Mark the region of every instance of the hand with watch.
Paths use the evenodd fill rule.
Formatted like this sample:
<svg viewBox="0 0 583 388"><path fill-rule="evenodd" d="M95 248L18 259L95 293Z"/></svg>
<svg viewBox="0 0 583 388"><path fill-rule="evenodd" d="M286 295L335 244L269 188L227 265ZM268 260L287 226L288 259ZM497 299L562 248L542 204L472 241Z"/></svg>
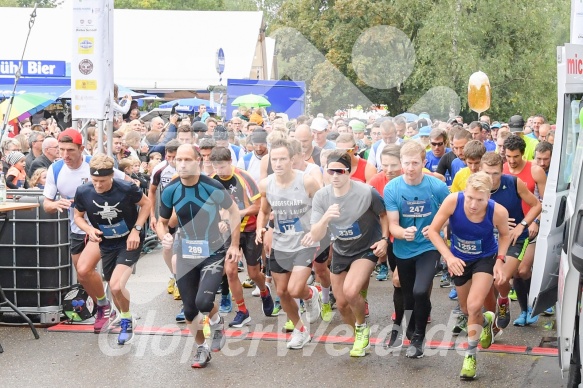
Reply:
<svg viewBox="0 0 583 388"><path fill-rule="evenodd" d="M507 278L504 272L503 268L506 261L506 256L504 255L497 255L496 258L496 262L493 269L493 277L496 285L500 285L504 284L507 280Z"/></svg>
<svg viewBox="0 0 583 388"><path fill-rule="evenodd" d="M383 257L387 254L387 250L389 243L389 237L382 237L381 239L370 247L375 255L375 256L379 257Z"/></svg>
<svg viewBox="0 0 583 388"><path fill-rule="evenodd" d="M528 231L529 235L529 239L532 240L538 235L540 222L537 218L530 224L526 223L525 219L519 224L523 225Z"/></svg>
<svg viewBox="0 0 583 388"><path fill-rule="evenodd" d="M143 228L141 225L134 225L134 226L126 241L127 250L130 251L137 249L140 245L141 238L140 237L141 232ZM137 231L137 234L132 232L134 232L134 230Z"/></svg>

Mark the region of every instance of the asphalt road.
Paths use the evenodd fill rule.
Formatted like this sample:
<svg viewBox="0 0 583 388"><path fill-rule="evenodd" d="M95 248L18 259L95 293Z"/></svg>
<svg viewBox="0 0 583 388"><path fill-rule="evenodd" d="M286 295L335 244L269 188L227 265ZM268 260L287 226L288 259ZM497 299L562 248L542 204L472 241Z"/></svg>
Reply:
<svg viewBox="0 0 583 388"><path fill-rule="evenodd" d="M301 387L306 386L356 387L360 386L421 387L427 386L452 387L462 386L547 387L563 387L566 383L561 378L557 357L526 354L521 347L538 348L542 339L556 334L543 329L543 324L551 318L542 318L537 325L525 328L509 327L497 338L494 351L478 352L478 376L473 382L461 382L458 377L463 358L463 350L427 348L424 359L412 360L405 358L404 350L398 354L387 353L381 346L373 347L370 354L363 358L355 359L347 356L351 345L343 342L347 334L337 313L330 324L318 323L310 327L315 340L300 351L286 350L284 340L276 340L286 316L264 317L261 313L259 298L252 297L250 289L244 291L253 320L244 332L230 332L226 347L219 353L213 354L213 360L205 370L190 369L193 345L192 338L179 331L185 326L175 323L174 318L181 305L165 292L167 272L158 250L141 259L128 287L132 295L132 312L139 317L138 328L148 327L154 334L136 336L132 344L123 347L117 346L115 333L98 335L81 332L55 332L41 327L39 340L35 340L27 327L0 326L0 341L5 351L0 357L0 386L11 387L101 386L161 387L205 384L209 386L245 386L261 384ZM390 330L392 308L391 283L372 280L369 295L371 314L369 322L373 327L373 337L382 341ZM455 317L449 313L456 304L446 297L450 289L440 289L436 277L432 298L432 323L428 328L428 338L433 344L456 342L448 334ZM512 313L517 316L519 306L513 302ZM227 322L234 316L234 312L225 317ZM461 344L465 337L456 340Z"/></svg>

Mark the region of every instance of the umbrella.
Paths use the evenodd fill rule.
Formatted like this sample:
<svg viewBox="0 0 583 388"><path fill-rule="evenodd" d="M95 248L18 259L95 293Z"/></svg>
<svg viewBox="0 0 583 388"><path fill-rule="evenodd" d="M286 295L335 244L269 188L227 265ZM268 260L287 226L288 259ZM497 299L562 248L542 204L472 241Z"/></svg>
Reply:
<svg viewBox="0 0 583 388"><path fill-rule="evenodd" d="M159 106L159 108L172 108L175 104L179 104L176 107L176 112L183 113L193 114L198 111L200 105L205 105L207 108L207 112L214 113L214 112L210 107L210 102L211 101L197 98L184 98L167 102Z"/></svg>
<svg viewBox="0 0 583 388"><path fill-rule="evenodd" d="M259 107L268 107L272 105L265 97L258 95L252 94L248 94L244 95L238 97L233 101L231 105L234 106Z"/></svg>
<svg viewBox="0 0 583 388"><path fill-rule="evenodd" d="M150 94L139 92L134 91L128 88L118 85L118 96L121 100L122 96L129 95L134 99L139 99L139 98L151 96ZM66 99L71 99L71 88L60 95L59 98Z"/></svg>
<svg viewBox="0 0 583 388"><path fill-rule="evenodd" d="M397 117L401 117L405 118L407 122L413 122L418 120L418 116L415 114L406 112L398 115Z"/></svg>
<svg viewBox="0 0 583 388"><path fill-rule="evenodd" d="M13 102L8 120L19 119L19 120L30 116L42 110L55 101L55 98L47 95L28 93L15 96ZM10 102L10 98L8 98L1 103L0 104L0 116L5 116L7 108Z"/></svg>
<svg viewBox="0 0 583 388"><path fill-rule="evenodd" d="M146 121L150 121L154 118L156 117L160 117L166 121L169 119L171 112L171 108L156 108L141 117L141 120Z"/></svg>

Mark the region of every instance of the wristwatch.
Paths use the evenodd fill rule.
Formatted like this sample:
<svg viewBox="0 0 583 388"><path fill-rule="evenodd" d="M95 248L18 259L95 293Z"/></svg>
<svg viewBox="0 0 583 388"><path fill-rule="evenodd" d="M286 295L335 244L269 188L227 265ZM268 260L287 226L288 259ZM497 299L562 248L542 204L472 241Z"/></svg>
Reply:
<svg viewBox="0 0 583 388"><path fill-rule="evenodd" d="M519 223L526 228L528 228L529 224L524 220L523 220Z"/></svg>
<svg viewBox="0 0 583 388"><path fill-rule="evenodd" d="M381 240L384 240L388 243L390 243L390 238L388 237L382 237Z"/></svg>
<svg viewBox="0 0 583 388"><path fill-rule="evenodd" d="M540 221L537 217L537 219L535 219L534 223L540 226Z"/></svg>
<svg viewBox="0 0 583 388"><path fill-rule="evenodd" d="M135 225L134 228L135 229L140 232L141 232L143 228L141 228L143 227L139 225Z"/></svg>

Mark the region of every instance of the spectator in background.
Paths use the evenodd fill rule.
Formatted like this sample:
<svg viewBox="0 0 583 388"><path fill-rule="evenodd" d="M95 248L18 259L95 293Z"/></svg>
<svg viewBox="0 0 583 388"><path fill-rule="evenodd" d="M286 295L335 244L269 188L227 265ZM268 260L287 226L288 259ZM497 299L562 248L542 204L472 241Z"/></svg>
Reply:
<svg viewBox="0 0 583 388"><path fill-rule="evenodd" d="M21 147L20 142L17 141L11 138L7 138L3 140L2 147L2 153L3 171L5 175L10 167L6 159L9 154L15 151L21 151Z"/></svg>
<svg viewBox="0 0 583 388"><path fill-rule="evenodd" d="M538 130L538 138L539 142L545 141L549 141L547 139L549 134L551 131L551 125L546 123L541 125L540 126Z"/></svg>
<svg viewBox="0 0 583 388"><path fill-rule="evenodd" d="M42 167L37 169L36 170L32 175L29 180L29 188L40 189L44 189L46 182L47 168Z"/></svg>
<svg viewBox="0 0 583 388"><path fill-rule="evenodd" d="M42 144L46 137L45 132L38 132L34 131L28 136L28 141L30 148L30 150L26 158L26 166L27 176L31 176L30 168L32 165L33 161L43 153Z"/></svg>
<svg viewBox="0 0 583 388"><path fill-rule="evenodd" d="M26 179L25 164L25 155L18 151L14 151L7 156L7 161L10 166L6 174L6 184L8 188L13 189L24 188L28 188L28 183Z"/></svg>
<svg viewBox="0 0 583 388"><path fill-rule="evenodd" d="M547 141L552 144L554 144L555 132L554 130L551 130L547 136L546 142Z"/></svg>
<svg viewBox="0 0 583 388"><path fill-rule="evenodd" d="M56 138L48 137L43 140L42 145L42 154L34 160L28 168L28 176L32 176L38 168L48 168L59 156L58 142Z"/></svg>
<svg viewBox="0 0 583 388"><path fill-rule="evenodd" d="M129 154L131 156L139 160L138 150L140 150L141 136L140 132L132 131L128 131L124 136L123 140L126 146L126 150Z"/></svg>
<svg viewBox="0 0 583 388"><path fill-rule="evenodd" d="M262 108L255 108L249 118L249 122L253 122L261 126L263 126L263 121L264 123L263 116L264 112Z"/></svg>

